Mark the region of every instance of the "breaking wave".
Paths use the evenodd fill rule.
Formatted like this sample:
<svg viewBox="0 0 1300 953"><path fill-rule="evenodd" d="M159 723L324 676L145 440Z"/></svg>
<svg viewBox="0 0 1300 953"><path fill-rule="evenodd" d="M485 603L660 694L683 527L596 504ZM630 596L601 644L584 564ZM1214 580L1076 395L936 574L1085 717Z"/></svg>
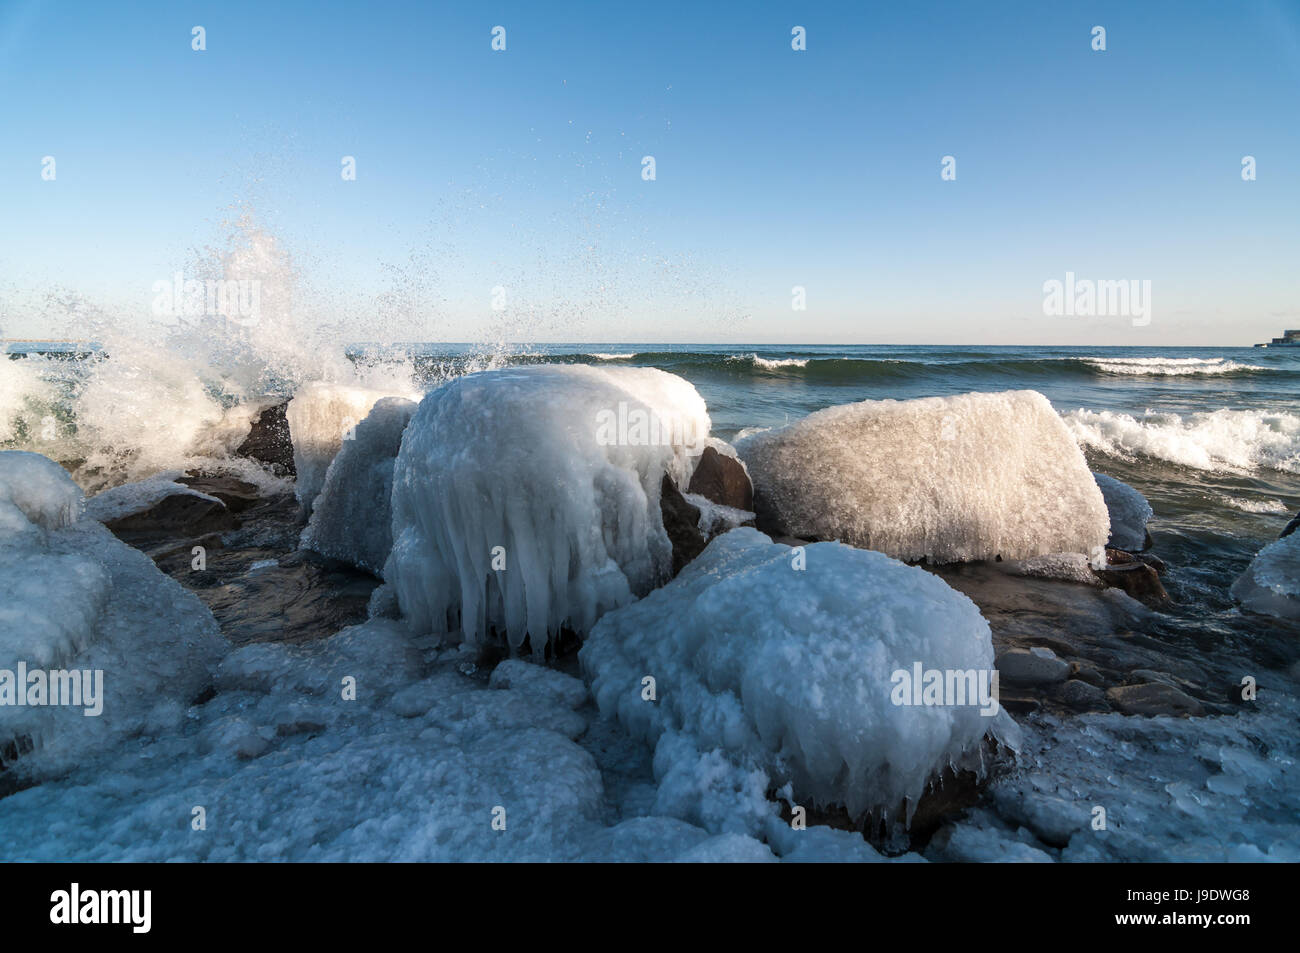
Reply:
<svg viewBox="0 0 1300 953"><path fill-rule="evenodd" d="M1063 415L1067 425L1083 448L1124 459L1145 457L1204 471L1243 472L1264 468L1295 474L1300 473L1300 416L1285 412L1222 409L1185 415L1149 411L1139 417L1121 413L1079 409Z"/></svg>

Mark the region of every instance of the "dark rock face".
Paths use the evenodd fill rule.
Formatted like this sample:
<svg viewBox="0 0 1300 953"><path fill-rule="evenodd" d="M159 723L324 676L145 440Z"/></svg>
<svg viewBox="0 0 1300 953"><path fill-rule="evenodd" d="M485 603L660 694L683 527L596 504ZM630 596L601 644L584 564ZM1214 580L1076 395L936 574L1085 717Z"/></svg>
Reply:
<svg viewBox="0 0 1300 953"><path fill-rule="evenodd" d="M1278 539L1285 538L1300 528L1300 513L1297 514L1287 525L1283 530Z"/></svg>
<svg viewBox="0 0 1300 953"><path fill-rule="evenodd" d="M754 511L754 496L752 484L743 467L737 460L719 453L712 447L705 447L687 488L687 492L700 495L713 502L746 511Z"/></svg>
<svg viewBox="0 0 1300 953"><path fill-rule="evenodd" d="M292 442L286 416L288 400L263 410L253 423L249 434L236 450L237 454L268 464L277 475L296 475L294 462Z"/></svg>
<svg viewBox="0 0 1300 953"><path fill-rule="evenodd" d="M175 481L186 485L197 491L220 499L229 511L235 513L242 512L259 501L257 487L232 475L199 473L180 477Z"/></svg>
<svg viewBox="0 0 1300 953"><path fill-rule="evenodd" d="M1158 571L1151 564L1123 551L1107 549L1107 568L1093 571L1107 586L1119 588L1134 598L1150 606L1159 607L1172 604L1172 600L1160 580Z"/></svg>
<svg viewBox="0 0 1300 953"><path fill-rule="evenodd" d="M166 497L147 509L105 523L106 527L120 537L183 536L191 537L232 528L238 524L234 516L221 502L182 493L178 493ZM134 544L136 539L125 540Z"/></svg>
<svg viewBox="0 0 1300 953"><path fill-rule="evenodd" d="M669 476L665 474L661 486L661 511L664 527L673 549L672 572L674 578L685 565L699 555L705 547L706 541L699 528L700 510L685 499Z"/></svg>

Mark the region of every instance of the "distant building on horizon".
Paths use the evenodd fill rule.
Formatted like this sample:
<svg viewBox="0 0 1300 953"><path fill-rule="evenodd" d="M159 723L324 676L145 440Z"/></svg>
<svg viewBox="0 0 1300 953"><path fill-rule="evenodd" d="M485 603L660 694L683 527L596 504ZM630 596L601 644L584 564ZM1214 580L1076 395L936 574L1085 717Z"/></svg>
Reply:
<svg viewBox="0 0 1300 953"><path fill-rule="evenodd" d="M1283 331L1283 336L1273 338L1270 342L1254 345L1257 347L1300 347L1300 329L1291 329Z"/></svg>

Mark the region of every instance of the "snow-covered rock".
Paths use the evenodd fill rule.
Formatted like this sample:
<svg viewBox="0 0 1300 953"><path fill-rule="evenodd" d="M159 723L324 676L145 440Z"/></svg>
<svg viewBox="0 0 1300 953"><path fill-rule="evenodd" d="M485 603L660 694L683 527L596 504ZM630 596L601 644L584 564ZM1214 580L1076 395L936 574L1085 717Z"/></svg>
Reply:
<svg viewBox="0 0 1300 953"><path fill-rule="evenodd" d="M669 585L601 619L579 654L601 712L656 747L657 813L670 813L713 830L754 831L763 829L772 810L766 791L789 782L800 804L843 805L855 816L874 808L893 815L906 801L913 807L935 773L976 753L985 732L1004 716L984 717L977 704L896 705L896 673L922 669L985 672L994 668L990 629L974 604L933 575L876 553L833 543L816 543L799 550L773 543L755 529L741 528L719 537Z"/></svg>
<svg viewBox="0 0 1300 953"><path fill-rule="evenodd" d="M473 374L448 383L426 395L406 430L396 462L392 498L393 548L383 572L407 620L417 632L459 632L464 641L481 644L490 629L505 633L514 649L531 633L533 649L565 627L585 634L603 613L641 596L669 576L672 554L660 511L661 484L666 473L679 486L686 485L692 456L711 426L703 400L688 381L656 369L576 366L533 366Z"/></svg>
<svg viewBox="0 0 1300 953"><path fill-rule="evenodd" d="M377 574L381 572L392 546L391 495L394 468L403 433L417 405L402 397L380 398L356 427L353 438L345 441L327 469L321 489L314 502L310 519L301 536L301 547Z"/></svg>
<svg viewBox="0 0 1300 953"><path fill-rule="evenodd" d="M1287 619L1300 620L1300 533L1292 533L1262 548L1244 572L1231 586L1231 595L1248 611Z"/></svg>
<svg viewBox="0 0 1300 953"><path fill-rule="evenodd" d="M1108 517L1104 500L1074 439L1045 397L1033 390L899 401L868 401L824 409L780 430L759 432L737 445L754 481L759 524L782 534L802 538L836 539L903 559L947 562L1001 558L1013 559L1058 552L1093 553L1108 540Z"/></svg>
<svg viewBox="0 0 1300 953"><path fill-rule="evenodd" d="M159 571L147 556L121 542L95 520L78 519L82 493L58 464L33 453L0 452L0 747L14 742L23 755L16 770L38 775L57 773L99 752L111 739L119 739L161 719L181 723L185 706L209 683L214 665L226 648L214 618L198 598Z"/></svg>
<svg viewBox="0 0 1300 953"><path fill-rule="evenodd" d="M296 495L305 512L309 513L323 485L328 467L344 442L353 438L356 426L365 418L377 401L388 396L414 398L415 394L399 394L368 388L313 381L299 389L288 405L285 412L293 444L293 455L296 472Z"/></svg>
<svg viewBox="0 0 1300 953"><path fill-rule="evenodd" d="M1110 534L1108 546L1131 552L1137 552L1146 548L1147 531L1146 526L1153 516L1153 510L1143 494L1127 484L1105 474L1093 473L1094 478L1102 493L1110 518Z"/></svg>

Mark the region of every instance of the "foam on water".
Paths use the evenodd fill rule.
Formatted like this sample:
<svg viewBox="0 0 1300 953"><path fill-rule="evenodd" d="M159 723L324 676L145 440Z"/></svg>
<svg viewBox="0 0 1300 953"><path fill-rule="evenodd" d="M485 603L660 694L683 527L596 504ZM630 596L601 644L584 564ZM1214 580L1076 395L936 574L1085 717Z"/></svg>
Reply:
<svg viewBox="0 0 1300 953"><path fill-rule="evenodd" d="M1236 472L1267 468L1293 474L1300 473L1300 415L1282 411L1224 409L1183 415L1148 411L1139 417L1108 411L1075 410L1063 415L1068 427L1083 448L1124 459L1151 458L1200 470Z"/></svg>
<svg viewBox="0 0 1300 953"><path fill-rule="evenodd" d="M1267 371L1266 367L1241 363L1221 358L1128 358L1090 357L1082 359L1085 363L1107 373L1118 374L1164 376L1211 375L1229 374L1240 371Z"/></svg>

